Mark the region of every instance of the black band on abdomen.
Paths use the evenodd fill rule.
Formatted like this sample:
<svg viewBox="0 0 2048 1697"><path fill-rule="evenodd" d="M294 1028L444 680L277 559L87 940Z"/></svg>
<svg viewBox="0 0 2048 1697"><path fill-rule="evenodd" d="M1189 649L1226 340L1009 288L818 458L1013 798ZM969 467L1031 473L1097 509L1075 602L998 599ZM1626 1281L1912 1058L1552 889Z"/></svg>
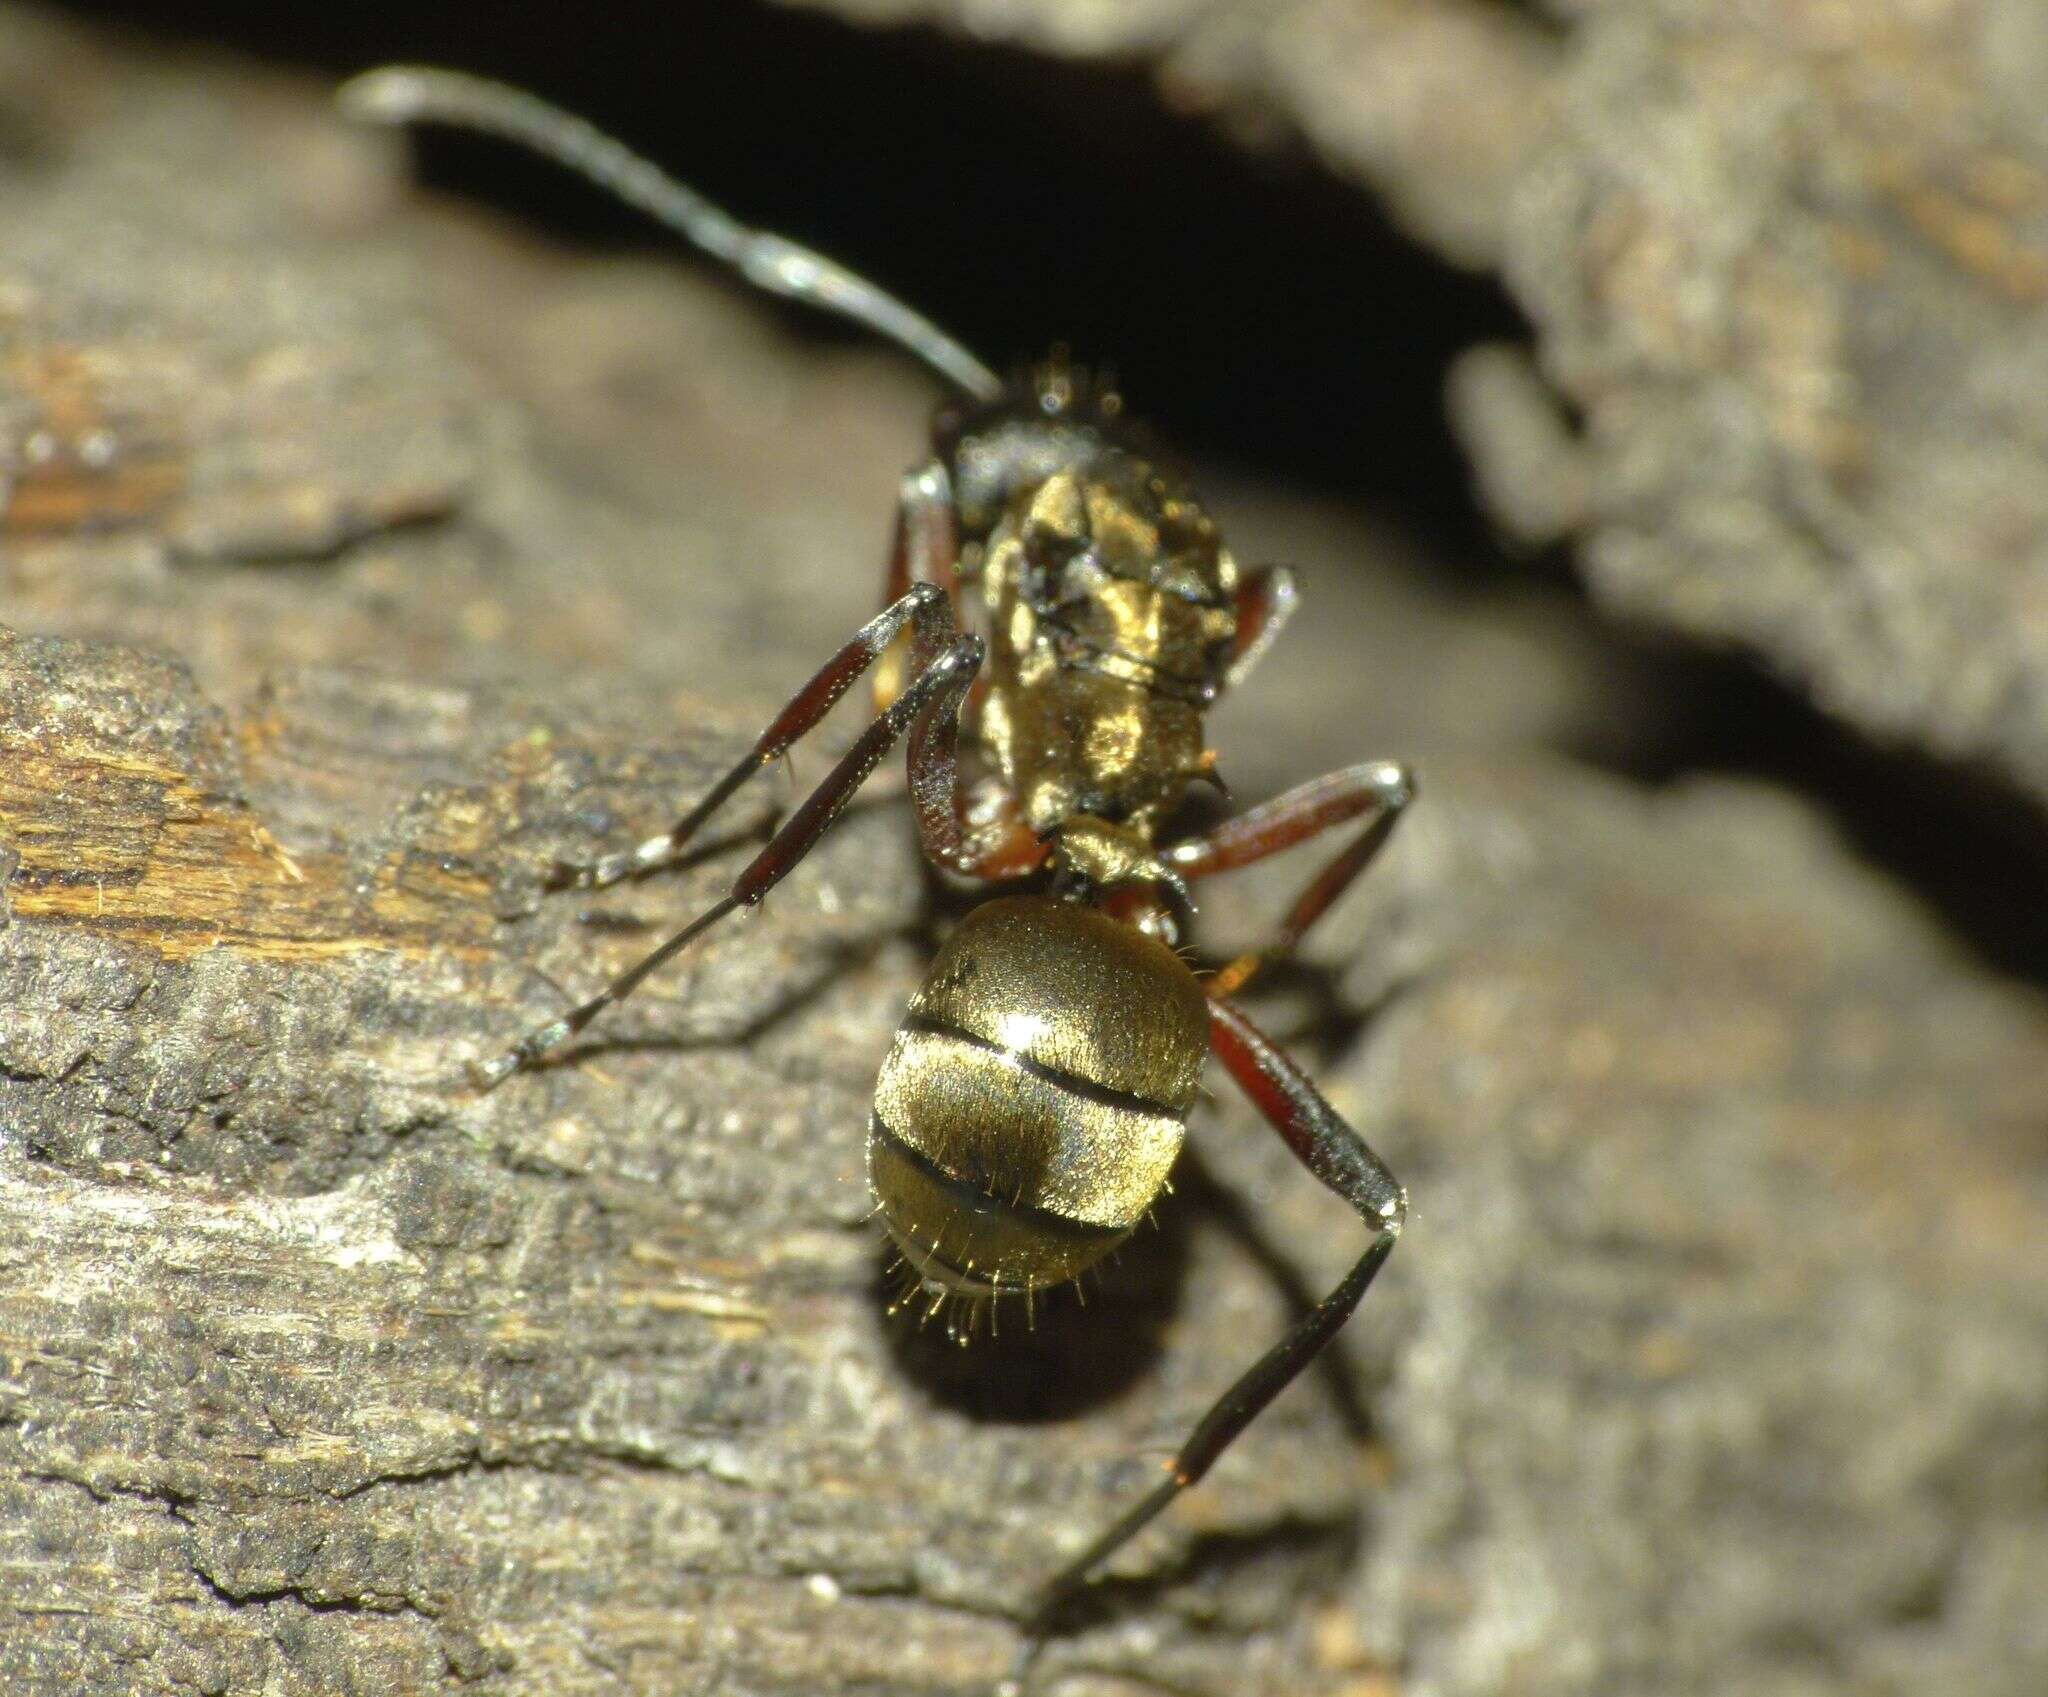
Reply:
<svg viewBox="0 0 2048 1697"><path fill-rule="evenodd" d="M1035 1205L990 1195L977 1186L950 1173L904 1139L876 1112L871 1114L870 1135L885 1142L891 1153L904 1160L960 1207L979 1214L999 1214L1028 1224L1034 1229L1078 1243L1111 1242L1125 1236L1129 1228L1082 1221Z"/></svg>
<svg viewBox="0 0 2048 1697"><path fill-rule="evenodd" d="M1149 1116L1162 1116L1185 1125L1187 1109L1161 1102L1040 1061L1012 1047L994 1041L954 1023L912 1012L901 1022L900 1030L949 1038L1004 1058L1022 1071L1072 1095L1113 1108Z"/></svg>

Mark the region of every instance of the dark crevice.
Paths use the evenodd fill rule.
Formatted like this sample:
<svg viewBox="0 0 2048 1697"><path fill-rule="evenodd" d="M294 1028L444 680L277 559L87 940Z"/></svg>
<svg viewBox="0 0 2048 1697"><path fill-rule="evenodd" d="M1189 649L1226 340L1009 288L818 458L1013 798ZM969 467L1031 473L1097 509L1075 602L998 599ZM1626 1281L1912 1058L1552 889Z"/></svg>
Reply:
<svg viewBox="0 0 2048 1697"><path fill-rule="evenodd" d="M1942 761L1905 745L1886 746L1821 713L1804 696L1741 655L1710 651L1670 639L1623 630L1613 636L1616 647L1634 646L1661 678L1661 709L1654 735L1639 726L1617 727L1615 737L1589 740L1569 751L1602 768L1653 786L1709 774L1754 777L1797 793L1820 808L1860 857L1909 889L1986 964L2009 975L2048 984L2048 905L2035 898L2042 866L2048 866L2048 812L1989 768Z"/></svg>
<svg viewBox="0 0 2048 1697"><path fill-rule="evenodd" d="M1448 268L1396 233L1366 197L1294 148L1249 155L1206 120L1168 112L1146 67L1069 64L993 45L968 49L929 30L873 32L774 6L681 7L623 0L586 31L549 9L452 6L279 7L242 0L112 0L91 12L344 75L394 57L443 63L527 85L623 138L752 224L791 235L876 278L1003 370L1063 340L1080 359L1111 364L1132 404L1178 450L1385 502L1453 559L1491 556L1439 398L1446 362L1474 340L1526 337L1524 324L1496 283ZM675 245L588 186L500 144L444 131L420 137L423 170L434 185L531 217L572 238L674 253ZM789 321L821 336L858 336L791 307Z"/></svg>
<svg viewBox="0 0 2048 1697"><path fill-rule="evenodd" d="M410 1614L426 1619L434 1618L430 1612L406 1597L395 1595L385 1598L314 1596L302 1587L291 1585L263 1586L237 1591L221 1582L194 1561L188 1563L191 1574L213 1599L227 1607L236 1610L276 1603L293 1603L311 1612L386 1616Z"/></svg>
<svg viewBox="0 0 2048 1697"><path fill-rule="evenodd" d="M372 1474L352 1485L326 1493L335 1502L348 1501L375 1493L427 1490L456 1478L503 1472L547 1472L555 1470L545 1458L538 1456L518 1457L486 1456L470 1453L448 1462L424 1464L415 1470Z"/></svg>

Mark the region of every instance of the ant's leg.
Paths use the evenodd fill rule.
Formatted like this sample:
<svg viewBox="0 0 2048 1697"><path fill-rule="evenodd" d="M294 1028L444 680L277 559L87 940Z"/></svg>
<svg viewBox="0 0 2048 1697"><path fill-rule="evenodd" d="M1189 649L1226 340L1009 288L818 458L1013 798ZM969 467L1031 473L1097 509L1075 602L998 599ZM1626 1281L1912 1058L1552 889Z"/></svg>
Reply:
<svg viewBox="0 0 2048 1697"><path fill-rule="evenodd" d="M1225 688L1237 688L1267 652L1299 605L1299 590L1295 574L1285 566L1267 566L1247 574L1236 591L1237 625L1224 678Z"/></svg>
<svg viewBox="0 0 2048 1697"><path fill-rule="evenodd" d="M1265 948L1239 956L1205 984L1217 997L1234 993L1266 962L1290 951L1380 851L1415 793L1415 779L1406 765L1373 760L1318 778L1222 823L1202 837L1171 847L1161 857L1164 863L1190 881L1247 866L1361 815L1368 821L1355 839L1324 866L1297 896L1275 940Z"/></svg>
<svg viewBox="0 0 2048 1697"><path fill-rule="evenodd" d="M900 487L896 520L885 580L884 604L895 604L916 584L929 583L941 588L954 608L957 623L957 566L959 550L956 517L949 475L942 461L934 460L904 477ZM902 691L906 675L906 643L900 638L883 654L874 674L875 712L884 712Z"/></svg>
<svg viewBox="0 0 2048 1697"><path fill-rule="evenodd" d="M740 906L755 906L806 855L905 730L909 730L913 794L918 797L921 828L932 802L920 793L921 764L930 765L937 750L945 758L950 788L952 735L934 732L937 724L952 727L961 701L979 669L984 648L979 638L956 636L921 672L887 713L874 720L816 789L799 805L721 899L587 1001L527 1034L510 1051L471 1068L476 1084L487 1089L546 1055L583 1029L606 1008L622 1000L702 932ZM873 654L860 645L884 623L877 619L806 687L763 738L761 748L795 720L805 720L784 742L821 717L831 699L848 687ZM723 787L728 791L761 763L750 758ZM915 591L906 600L930 596L944 602L935 589ZM947 794L946 815L957 820L957 809ZM881 629L875 645L886 642L890 633Z"/></svg>
<svg viewBox="0 0 2048 1697"><path fill-rule="evenodd" d="M961 715L950 715L923 720L913 732L908 761L911 790L924 852L933 863L973 879L1008 880L1036 872L1046 862L1048 846L1026 823L1016 794L987 778L971 797L958 783L956 754ZM935 459L904 478L899 495L897 523L886 581L887 594L906 594L920 584L942 589L958 620L959 556L957 513L947 466ZM925 637L916 630L896 638L876 665L874 689L877 713L887 712L899 695L906 666L913 673L925 664ZM967 699L966 717L971 725L980 681Z"/></svg>
<svg viewBox="0 0 2048 1697"><path fill-rule="evenodd" d="M922 669L956 634L949 599L940 587L920 584L911 588L862 629L811 678L762 734L752 750L669 830L630 849L582 862L557 862L548 887L603 888L628 877L663 867L678 859L703 823L753 775L771 763L817 723L908 625L913 633L913 660Z"/></svg>
<svg viewBox="0 0 2048 1697"><path fill-rule="evenodd" d="M1337 1286L1228 1389L1203 1418L1169 1465L1167 1478L1110 1527L1052 1581L1026 1629L1036 1644L1092 1571L1198 1480L1258 1413L1320 1352L1351 1314L1402 1232L1407 1196L1382 1162L1327 1102L1304 1072L1227 1001L1211 998L1211 1048L1249 1098L1313 1175L1356 1210L1374 1234L1369 1247Z"/></svg>

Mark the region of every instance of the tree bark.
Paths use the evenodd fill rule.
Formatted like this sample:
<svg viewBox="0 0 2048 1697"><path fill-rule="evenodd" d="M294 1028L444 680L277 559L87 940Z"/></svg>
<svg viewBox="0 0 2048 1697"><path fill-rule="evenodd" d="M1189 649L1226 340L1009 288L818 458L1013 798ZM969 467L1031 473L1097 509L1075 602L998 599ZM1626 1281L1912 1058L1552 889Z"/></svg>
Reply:
<svg viewBox="0 0 2048 1697"><path fill-rule="evenodd" d="M478 1096L462 1073L715 897L731 853L596 897L542 896L549 864L657 829L737 755L772 706L873 604L891 492L930 397L888 354L802 348L719 280L663 265L581 260L408 188L398 149L343 131L317 89L236 66L147 55L9 11L0 258L0 899L0 1686L37 1692L982 1693L1008 1667L1033 1586L1136 1494L1222 1386L1356 1253L1356 1224L1235 1101L1204 1114L1180 1196L1102 1284L967 1352L889 1318L860 1154L872 1076L953 897L926 884L890 778L756 916L730 922L558 1064ZM1544 623L1415 589L1388 538L1349 516L1219 479L1247 555L1360 554L1216 731L1243 797L1368 754L1422 754L1425 798L1304 970L1260 1002L1413 1190L1409 1235L1338 1349L1127 1555L1043 1673L1076 1692L2038 1691L2037 1599L2048 1586L2040 1126L2048 1122L2048 1009L1965 954L1792 798L1728 782L1653 794L1532 750L1535 735L1627 695L1606 664ZM1270 913L1293 868L1212 902L1223 932ZM1458 706L1462 746L1429 745L1419 702ZM743 837L791 792L772 775L732 821ZM1424 744L1358 747L1362 723Z"/></svg>

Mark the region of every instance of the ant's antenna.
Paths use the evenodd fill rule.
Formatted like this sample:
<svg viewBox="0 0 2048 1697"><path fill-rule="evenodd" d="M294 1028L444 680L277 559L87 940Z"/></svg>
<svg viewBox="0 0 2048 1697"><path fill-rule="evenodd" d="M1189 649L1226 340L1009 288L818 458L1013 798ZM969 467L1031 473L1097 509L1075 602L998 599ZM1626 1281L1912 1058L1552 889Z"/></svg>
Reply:
<svg viewBox="0 0 2048 1697"><path fill-rule="evenodd" d="M1003 387L993 372L930 321L874 284L829 259L780 236L747 228L711 202L587 122L519 89L461 72L396 64L362 74L344 84L336 97L344 112L357 119L389 125L430 122L470 129L518 142L596 184L732 268L758 288L848 317L899 344L968 395L984 401L998 398Z"/></svg>

